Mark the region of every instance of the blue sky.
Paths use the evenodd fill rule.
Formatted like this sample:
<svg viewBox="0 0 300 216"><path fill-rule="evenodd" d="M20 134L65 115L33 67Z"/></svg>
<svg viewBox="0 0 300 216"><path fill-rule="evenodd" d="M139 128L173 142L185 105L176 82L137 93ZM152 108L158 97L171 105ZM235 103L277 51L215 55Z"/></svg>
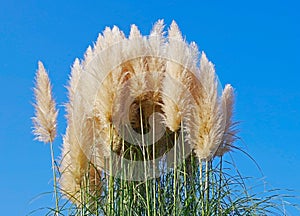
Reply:
<svg viewBox="0 0 300 216"><path fill-rule="evenodd" d="M300 89L299 85L300 75L300 1L281 0L263 1L216 1L189 0L183 1L107 1L103 3L99 1L32 1L0 0L0 132L1 155L0 160L0 203L2 215L23 215L39 207L49 206L50 195L35 196L51 190L51 164L49 146L33 140L31 118L33 111L31 104L33 100L32 91L33 83L38 60L42 60L49 72L54 88L54 94L59 106L59 134L64 134L65 124L63 103L67 101L65 88L72 63L76 57L82 58L85 50L97 37L98 33L104 30L105 26L118 25L127 35L131 24L136 24L143 34L148 34L156 20L163 18L168 26L175 19L187 40L196 42L201 50L205 51L209 59L215 64L218 76L223 84L230 83L235 87L237 95L236 109L236 119L240 121L240 135L245 143L239 143L259 164L270 187L295 189L294 195L300 195ZM260 173L252 162L247 157L234 153L239 168L243 175L261 177ZM56 155L60 154L61 136L54 142Z"/></svg>

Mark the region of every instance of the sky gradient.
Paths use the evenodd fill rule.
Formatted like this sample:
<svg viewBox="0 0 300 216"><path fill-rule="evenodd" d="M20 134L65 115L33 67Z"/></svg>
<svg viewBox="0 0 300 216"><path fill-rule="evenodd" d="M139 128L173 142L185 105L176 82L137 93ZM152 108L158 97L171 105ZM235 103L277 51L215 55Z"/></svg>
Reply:
<svg viewBox="0 0 300 216"><path fill-rule="evenodd" d="M270 187L295 190L294 195L300 196L300 89L299 85L300 75L300 1L281 1L277 0L267 1L201 1L149 1L142 3L142 1L74 1L70 3L57 1L8 1L0 0L0 142L1 148L0 167L1 215L24 215L39 207L51 207L51 195L41 195L51 190L52 173L49 146L33 140L31 118L34 112L32 107L34 78L38 60L43 61L53 84L53 90L60 111L59 115L58 138L54 143L56 156L60 154L61 137L65 129L64 109L63 103L67 101L65 88L72 63L76 57L82 58L86 48L96 40L98 34L107 26L117 25L128 36L131 24L136 24L144 35L149 34L153 24L159 19L164 19L167 26L171 24L172 19L176 21L189 42L195 41L201 51L205 51L208 57L215 65L217 73L222 84L231 83L236 91L237 97L235 109L235 119L241 122L239 134L243 141L238 144L254 158L261 168L264 178ZM251 160L237 152L232 154L243 175L262 178L262 175ZM291 215L297 215L291 210Z"/></svg>

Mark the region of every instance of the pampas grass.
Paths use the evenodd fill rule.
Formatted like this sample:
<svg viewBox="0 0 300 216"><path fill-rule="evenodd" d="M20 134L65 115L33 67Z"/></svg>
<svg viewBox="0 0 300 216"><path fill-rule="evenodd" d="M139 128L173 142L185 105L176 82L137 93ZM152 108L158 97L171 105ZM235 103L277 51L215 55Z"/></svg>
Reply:
<svg viewBox="0 0 300 216"><path fill-rule="evenodd" d="M229 84L227 84L223 90L221 99L225 122L224 132L222 142L218 148L216 154L218 156L223 156L225 153L230 151L233 146L231 145L236 141L237 137L237 134L238 130L236 129L238 122L234 122L233 117L234 96L234 91L233 87Z"/></svg>
<svg viewBox="0 0 300 216"><path fill-rule="evenodd" d="M237 215L262 215L269 211L277 212L277 205L272 203L276 194L264 200L248 194L243 179L235 169L235 165L223 158L227 153L236 148L234 143L237 139L237 124L233 118L234 100L234 88L229 84L222 90L213 65L203 51L201 55L195 42L187 43L174 20L166 33L163 20L158 20L154 25L149 36L142 36L137 26L132 25L128 39L118 27L106 28L98 37L94 45L88 47L83 60L76 59L73 65L67 89L69 101L66 105L67 126L63 140L59 170L59 187L61 196L68 201L58 207L58 202L55 169L52 174L55 182L56 205L55 214L80 215ZM57 113L51 93L51 85L43 65L39 63L35 93L36 98L34 124L34 133L38 140L51 143L51 151L53 156L52 142L56 133L56 121ZM54 157L52 163L54 168Z"/></svg>
<svg viewBox="0 0 300 216"><path fill-rule="evenodd" d="M87 118L87 116L81 114L85 112L84 100L77 92L78 83L80 80L82 69L78 59L76 59L73 65L68 87L69 95L69 102L66 106L68 125L63 141L61 164L60 170L61 174L60 181L61 191L71 200L75 203L79 204L84 202L81 189L86 187L86 185L93 185L92 189L98 190L100 185L98 172L94 165L95 161L91 163L92 148L95 142L94 139L94 130L93 119ZM85 179L87 173L91 174L96 173L93 179Z"/></svg>
<svg viewBox="0 0 300 216"><path fill-rule="evenodd" d="M165 116L165 121L166 125L170 130L174 132L178 130L180 126L182 121L186 118L189 112L191 112L191 96L189 93L190 87L190 83L189 70L195 65L190 65L198 56L189 55L190 50L187 44L183 40L181 33L176 23L173 21L168 32L169 43L167 47L167 56L168 58L166 64L166 75L163 81L162 94L162 101L163 103L162 108L164 112Z"/></svg>
<svg viewBox="0 0 300 216"><path fill-rule="evenodd" d="M50 81L47 73L42 62L38 61L38 69L36 75L36 84L34 90L35 99L36 103L34 104L35 112L35 117L32 118L34 126L33 133L35 135L36 139L42 142L46 143L50 143L51 160L52 166L54 184L53 185L54 189L55 201L56 204L55 215L57 215L59 211L57 186L56 171L54 156L53 146L52 142L54 141L56 135L57 119L58 112L55 107L56 105L52 95L52 89Z"/></svg>
<svg viewBox="0 0 300 216"><path fill-rule="evenodd" d="M55 106L55 102L52 95L52 89L50 81L47 73L44 67L42 62L38 62L38 70L36 76L36 85L34 89L35 99L36 103L34 104L35 110L35 117L32 118L34 126L33 132L36 139L42 142L47 143L52 142L56 136L57 116L58 112Z"/></svg>
<svg viewBox="0 0 300 216"><path fill-rule="evenodd" d="M217 80L214 68L211 62L209 62L205 54L203 52L200 61L199 80L200 80L199 84L200 86L196 98L197 105L194 111L194 125L191 129L191 133L193 138L193 148L196 154L200 160L209 161L213 158L215 153L222 141L223 136L224 132L225 123L224 118L224 113L222 109L222 105L218 96L218 91L217 93L218 85Z"/></svg>

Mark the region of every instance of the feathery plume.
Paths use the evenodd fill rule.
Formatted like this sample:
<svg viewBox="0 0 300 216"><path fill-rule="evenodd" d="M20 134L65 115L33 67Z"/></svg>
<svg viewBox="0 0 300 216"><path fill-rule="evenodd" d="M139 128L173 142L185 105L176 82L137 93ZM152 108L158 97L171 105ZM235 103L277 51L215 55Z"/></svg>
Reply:
<svg viewBox="0 0 300 216"><path fill-rule="evenodd" d="M105 151L98 154L104 161L104 157L109 157L111 149L118 151L119 147L119 139L117 133L112 125L113 116L115 107L115 101L121 86L123 77L122 73L122 69L119 65L122 58L122 44L125 38L124 33L115 26L112 29L107 27L104 31L102 35L99 35L93 50L94 52L94 57L84 69L85 74L80 85L79 91L81 92L82 96L85 100L87 116L94 119L97 123L97 127L94 127L94 131L97 136L94 138L100 142L96 142L96 148ZM112 134L114 135L114 141L111 147L110 139Z"/></svg>
<svg viewBox="0 0 300 216"><path fill-rule="evenodd" d="M76 59L72 67L71 74L69 79L68 92L69 102L66 106L67 116L68 125L63 139L63 143L61 161L60 169L61 173L61 176L59 181L61 186L61 191L71 200L75 203L80 201L79 193L81 186L81 182L88 164L88 160L80 145L79 138L81 133L80 128L82 120L78 118L82 116L83 107L78 105L78 101L80 96L77 90L78 84L82 71L80 63L78 59ZM88 48L86 56L87 60L91 54L91 49ZM80 120L77 123L76 120Z"/></svg>
<svg viewBox="0 0 300 216"><path fill-rule="evenodd" d="M229 84L227 84L224 89L222 93L222 99L221 97L222 102L223 110L225 121L225 127L224 132L223 139L221 144L216 152L216 156L222 156L227 152L231 150L233 142L236 140L236 135L238 131L236 128L237 122L233 122L233 115L234 95L234 91L233 87Z"/></svg>
<svg viewBox="0 0 300 216"><path fill-rule="evenodd" d="M169 38L169 42L167 48L166 46L167 51L166 74L163 80L162 89L162 103L163 101L162 109L165 115L165 123L168 128L172 131L177 131L179 128L181 123L186 116L190 111L191 107L191 103L189 95L191 77L190 72L188 69L187 60L190 56L186 57L186 53L190 51L188 45L184 42L180 31L176 23L173 21L170 28L168 32Z"/></svg>
<svg viewBox="0 0 300 216"><path fill-rule="evenodd" d="M197 156L201 160L211 160L222 141L225 126L221 107L217 93L217 84L215 72L213 64L209 62L205 54L203 52L200 61L200 72L199 76L200 80L200 88L201 90L196 98L197 102L197 106L195 108L195 115L194 127L192 127L193 141L193 148Z"/></svg>
<svg viewBox="0 0 300 216"><path fill-rule="evenodd" d="M63 139L63 143L61 161L60 169L61 173L60 184L62 193L73 202L78 204L82 203L81 190L89 188L90 192L100 190L98 183L100 182L98 174L94 175L93 179L90 178L88 184L91 188L84 187L86 174L90 171L90 174L99 173L99 171L93 166L88 164L94 162L92 156L92 148L95 142L94 138L93 121L86 116L85 102L82 97L81 93L78 89L78 85L83 71L83 66L77 58L72 67L71 73L69 81L68 90L69 102L66 106L68 126L66 130L66 133ZM87 52L86 56L92 56L93 54L91 48L86 51ZM86 57L86 61L90 61L89 57Z"/></svg>
<svg viewBox="0 0 300 216"><path fill-rule="evenodd" d="M47 73L42 63L42 62L38 61L38 69L36 75L36 84L34 90L35 99L36 103L34 104L35 110L35 117L32 118L34 126L33 132L37 140L45 143L52 142L56 135L57 118L58 112L55 107L56 105L52 95L52 89L50 81Z"/></svg>

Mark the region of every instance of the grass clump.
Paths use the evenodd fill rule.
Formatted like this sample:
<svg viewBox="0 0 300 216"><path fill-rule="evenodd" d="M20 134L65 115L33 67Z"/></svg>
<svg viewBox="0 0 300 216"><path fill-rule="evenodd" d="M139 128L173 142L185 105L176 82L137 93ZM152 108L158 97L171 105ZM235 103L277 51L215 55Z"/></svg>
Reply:
<svg viewBox="0 0 300 216"><path fill-rule="evenodd" d="M173 21L168 31L168 37L165 36L163 20L159 20L154 26L149 37L143 37L136 26L132 25L129 38L116 27L106 29L99 36L93 48L89 47L83 60L76 59L72 68L68 89L69 101L66 105L67 128L63 140L61 157L58 162L59 166L55 166L52 142L56 133L56 122L57 112L51 94L50 82L48 76L39 77L41 73L46 74L45 69L39 64L35 94L36 98L36 117L34 117L34 132L38 139L44 142L50 142L52 160L55 197L56 206L47 210L47 215L174 215L283 215L282 209L277 201L281 197L274 191L268 191L262 195L248 192L247 179L241 176L232 161L226 159L226 153L238 148L233 144L237 139L237 122L233 120L234 88L228 84L222 89L213 66L204 53L199 53L197 46L194 42L188 44L183 38L177 24Z"/></svg>

